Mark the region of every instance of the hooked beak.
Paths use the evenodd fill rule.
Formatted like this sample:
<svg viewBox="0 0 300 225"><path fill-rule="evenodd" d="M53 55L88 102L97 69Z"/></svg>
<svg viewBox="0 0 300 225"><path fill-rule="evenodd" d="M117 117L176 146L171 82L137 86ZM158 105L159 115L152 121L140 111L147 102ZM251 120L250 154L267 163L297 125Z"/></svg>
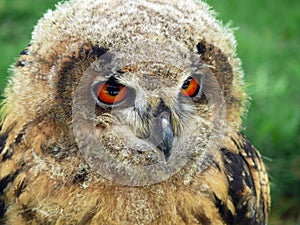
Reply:
<svg viewBox="0 0 300 225"><path fill-rule="evenodd" d="M162 136L160 145L158 146L163 152L166 160L167 162L169 158L171 153L173 142L173 130L170 121L170 113L165 112L161 114L161 120L160 118L162 130L161 134Z"/></svg>
<svg viewBox="0 0 300 225"><path fill-rule="evenodd" d="M156 115L157 115L155 124L154 133L154 134L158 148L163 151L165 158L167 162L169 158L170 157L172 148L174 135L172 126L171 121L171 116L169 108L167 107L163 104L161 104L158 108Z"/></svg>

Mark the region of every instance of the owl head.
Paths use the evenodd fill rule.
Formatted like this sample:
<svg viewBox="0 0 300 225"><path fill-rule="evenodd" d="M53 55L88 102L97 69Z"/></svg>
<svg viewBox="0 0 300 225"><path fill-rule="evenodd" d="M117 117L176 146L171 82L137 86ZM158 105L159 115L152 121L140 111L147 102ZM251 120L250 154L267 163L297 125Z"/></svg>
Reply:
<svg viewBox="0 0 300 225"><path fill-rule="evenodd" d="M9 134L8 140L12 143L22 139L31 155L46 154L55 161L65 159L66 168L71 168L79 164L86 165L97 174L103 178L116 180L125 184L142 185L161 181L188 168L205 169L206 161L218 148L225 136L241 128L241 117L245 110L246 95L243 90L242 73L239 60L236 56L236 45L232 31L214 18L214 14L204 2L176 0L167 1L157 0L126 1L90 0L72 0L56 6L56 10L47 12L34 29L31 42L22 53L12 72L2 112L2 130Z"/></svg>

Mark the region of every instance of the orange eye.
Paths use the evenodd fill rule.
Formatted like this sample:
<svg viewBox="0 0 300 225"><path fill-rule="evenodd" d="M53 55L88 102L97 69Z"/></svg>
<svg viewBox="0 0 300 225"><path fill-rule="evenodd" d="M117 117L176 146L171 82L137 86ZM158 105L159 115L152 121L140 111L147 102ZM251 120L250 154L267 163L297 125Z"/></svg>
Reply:
<svg viewBox="0 0 300 225"><path fill-rule="evenodd" d="M195 78L191 77L189 77L183 84L180 93L181 95L187 97L193 97L197 95L200 89L199 83L198 82Z"/></svg>
<svg viewBox="0 0 300 225"><path fill-rule="evenodd" d="M97 93L98 100L106 104L115 104L120 102L123 100L124 100L128 93L128 89L123 85L117 83L116 81L112 80L105 83L100 83L96 89Z"/></svg>

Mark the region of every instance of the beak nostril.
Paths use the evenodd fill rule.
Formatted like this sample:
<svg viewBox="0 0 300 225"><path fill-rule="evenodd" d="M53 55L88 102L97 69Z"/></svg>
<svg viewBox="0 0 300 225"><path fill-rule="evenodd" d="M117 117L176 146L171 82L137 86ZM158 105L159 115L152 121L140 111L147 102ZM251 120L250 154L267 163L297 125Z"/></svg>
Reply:
<svg viewBox="0 0 300 225"><path fill-rule="evenodd" d="M165 105L165 103L161 100L159 104L153 114L154 117L160 117L161 114L166 112L170 114L171 112L169 107Z"/></svg>

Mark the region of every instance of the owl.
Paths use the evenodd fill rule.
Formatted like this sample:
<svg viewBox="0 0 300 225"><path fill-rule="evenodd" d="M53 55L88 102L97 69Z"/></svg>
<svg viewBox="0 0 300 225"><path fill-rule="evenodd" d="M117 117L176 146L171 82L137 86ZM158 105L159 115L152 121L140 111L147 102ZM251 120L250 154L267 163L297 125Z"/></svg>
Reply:
<svg viewBox="0 0 300 225"><path fill-rule="evenodd" d="M241 118L245 115L248 101L240 61L236 54L236 42L232 31L215 18L215 14L205 2L191 0L72 0L57 5L54 11L48 11L35 27L30 44L21 52L17 62L12 68L1 109L0 158L0 224L18 225L35 224L99 225L134 224L181 225L206 224L266 224L270 208L269 185L268 177L260 154L242 133Z"/></svg>

